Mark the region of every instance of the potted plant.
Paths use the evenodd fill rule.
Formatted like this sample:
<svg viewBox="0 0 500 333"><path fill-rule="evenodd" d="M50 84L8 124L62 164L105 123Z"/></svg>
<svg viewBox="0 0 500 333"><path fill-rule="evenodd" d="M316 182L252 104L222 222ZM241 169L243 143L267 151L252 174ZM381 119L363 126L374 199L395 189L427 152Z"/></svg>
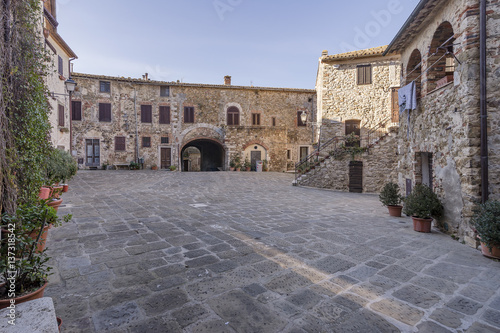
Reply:
<svg viewBox="0 0 500 333"><path fill-rule="evenodd" d="M153 164L151 167L152 170L157 170L158 168L156 164Z"/></svg>
<svg viewBox="0 0 500 333"><path fill-rule="evenodd" d="M432 217L437 217L441 216L443 208L438 196L426 185L422 184L417 184L413 189L413 190L404 200L404 206L403 211L406 215L411 216L413 220L414 230L420 232L431 232Z"/></svg>
<svg viewBox="0 0 500 333"><path fill-rule="evenodd" d="M263 171L266 172L269 170L268 165L268 161L269 160L265 159L263 161Z"/></svg>
<svg viewBox="0 0 500 333"><path fill-rule="evenodd" d="M246 171L250 171L251 169L251 163L247 160L249 159L245 158L244 165L244 167Z"/></svg>
<svg viewBox="0 0 500 333"><path fill-rule="evenodd" d="M402 197L399 193L399 186L394 183L390 182L385 184L382 190L379 195L379 199L382 204L387 207L389 211L389 215L395 217L401 217L401 213L403 207L400 205L402 201Z"/></svg>
<svg viewBox="0 0 500 333"><path fill-rule="evenodd" d="M172 165L169 167L170 171L175 171L177 167L174 165Z"/></svg>
<svg viewBox="0 0 500 333"><path fill-rule="evenodd" d="M480 205L474 210L474 214L470 224L475 228L475 230L481 243L482 254L485 256L500 259L500 201L490 200L485 203Z"/></svg>
<svg viewBox="0 0 500 333"><path fill-rule="evenodd" d="M140 168L140 164L132 161L131 163L130 161L129 168L131 170L139 170Z"/></svg>
<svg viewBox="0 0 500 333"><path fill-rule="evenodd" d="M55 198L59 198L60 193L64 191L64 185L59 185L60 182L64 183L72 178L77 172L77 165L70 153L63 150L57 149L53 149L48 158L46 164L46 178L53 188L53 193L50 194ZM66 185L66 191L68 188Z"/></svg>
<svg viewBox="0 0 500 333"><path fill-rule="evenodd" d="M230 171L234 171L236 166L236 164L233 158L230 162Z"/></svg>

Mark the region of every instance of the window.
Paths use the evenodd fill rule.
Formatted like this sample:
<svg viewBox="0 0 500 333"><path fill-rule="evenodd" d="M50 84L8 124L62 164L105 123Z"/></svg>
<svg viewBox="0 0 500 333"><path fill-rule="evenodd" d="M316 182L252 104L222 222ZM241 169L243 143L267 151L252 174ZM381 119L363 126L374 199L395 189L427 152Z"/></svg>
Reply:
<svg viewBox="0 0 500 333"><path fill-rule="evenodd" d="M142 137L142 147L151 147L151 138L149 137Z"/></svg>
<svg viewBox="0 0 500 333"><path fill-rule="evenodd" d="M150 105L141 105L141 122L144 123L152 123L152 106Z"/></svg>
<svg viewBox="0 0 500 333"><path fill-rule="evenodd" d="M122 136L118 136L116 137L115 138L115 151L125 151L126 149L126 138Z"/></svg>
<svg viewBox="0 0 500 333"><path fill-rule="evenodd" d="M162 124L170 124L170 106L160 106L159 109L159 123Z"/></svg>
<svg viewBox="0 0 500 333"><path fill-rule="evenodd" d="M169 142L169 138L167 137L161 137L161 144L168 144Z"/></svg>
<svg viewBox="0 0 500 333"><path fill-rule="evenodd" d="M72 120L79 121L83 120L82 119L81 101L72 101Z"/></svg>
<svg viewBox="0 0 500 333"><path fill-rule="evenodd" d="M308 156L309 148L307 147L300 147L300 151L299 153L300 157L300 161L302 161Z"/></svg>
<svg viewBox="0 0 500 333"><path fill-rule="evenodd" d="M252 125L257 126L261 125L260 124L260 114L258 113L252 113Z"/></svg>
<svg viewBox="0 0 500 333"><path fill-rule="evenodd" d="M230 125L239 126L239 110L238 108L233 106L233 107L228 108L227 113L227 125Z"/></svg>
<svg viewBox="0 0 500 333"><path fill-rule="evenodd" d="M184 123L194 123L194 107L184 107Z"/></svg>
<svg viewBox="0 0 500 333"><path fill-rule="evenodd" d="M64 117L64 106L62 105L58 105L58 125L62 127L64 127L64 122L65 124Z"/></svg>
<svg viewBox="0 0 500 333"><path fill-rule="evenodd" d="M272 126L275 127L276 125L276 117L272 117Z"/></svg>
<svg viewBox="0 0 500 333"><path fill-rule="evenodd" d="M360 85L371 84L372 82L372 69L371 65L358 65L357 68L357 84Z"/></svg>
<svg viewBox="0 0 500 333"><path fill-rule="evenodd" d="M305 128L306 124L306 123L302 121L301 114L302 116L303 111L298 111L297 114L297 126L304 126Z"/></svg>
<svg viewBox="0 0 500 333"><path fill-rule="evenodd" d="M110 82L108 81L100 81L100 90L98 91L106 93L110 93Z"/></svg>
<svg viewBox="0 0 500 333"><path fill-rule="evenodd" d="M287 159L290 160L291 160L291 151L289 148L287 151Z"/></svg>
<svg viewBox="0 0 500 333"><path fill-rule="evenodd" d="M58 72L62 77L64 74L64 67L63 60L60 55L59 57L58 55Z"/></svg>
<svg viewBox="0 0 500 333"><path fill-rule="evenodd" d="M168 86L161 86L160 89L160 96L163 97L169 97L170 95L170 87Z"/></svg>
<svg viewBox="0 0 500 333"><path fill-rule="evenodd" d="M111 104L107 103L99 103L99 121L102 122L111 122Z"/></svg>

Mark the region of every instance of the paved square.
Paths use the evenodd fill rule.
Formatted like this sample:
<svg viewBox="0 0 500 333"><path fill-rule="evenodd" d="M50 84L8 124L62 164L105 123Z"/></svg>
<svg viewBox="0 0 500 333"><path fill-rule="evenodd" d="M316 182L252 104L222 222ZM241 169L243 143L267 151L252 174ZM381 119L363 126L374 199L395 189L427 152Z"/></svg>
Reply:
<svg viewBox="0 0 500 333"><path fill-rule="evenodd" d="M64 332L347 332L413 332L424 331L455 332L500 331L500 262L485 258L479 252L435 230L430 235L413 232L410 218L392 218L380 204L377 195L346 193L290 186L294 176L289 174L242 172L189 173L158 171L80 171L65 195L60 214L72 213L73 221L49 232L48 253L55 268L45 295L54 298L57 315L63 319Z"/></svg>

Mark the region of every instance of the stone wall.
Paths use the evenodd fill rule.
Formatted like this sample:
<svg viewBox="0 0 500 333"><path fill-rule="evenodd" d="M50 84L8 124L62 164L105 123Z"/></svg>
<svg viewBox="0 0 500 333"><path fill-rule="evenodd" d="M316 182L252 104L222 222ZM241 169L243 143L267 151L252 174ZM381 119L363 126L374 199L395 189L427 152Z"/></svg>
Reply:
<svg viewBox="0 0 500 333"><path fill-rule="evenodd" d="M297 112L303 110L312 113L316 110L315 90L248 87L242 87L227 85L206 85L119 78L74 73L73 77L78 83L78 89L73 99L82 103L82 121L73 121L73 149L80 160L85 159L85 143L87 139L98 139L101 145L101 164L129 163L138 157L145 158L145 166L160 165L160 151L162 147L171 149L171 164L178 166L181 162L180 153L189 146L204 141L220 147L223 152L223 169L228 169L231 156L240 155L242 162L249 155L255 144L264 148L265 155L261 159L268 159L271 171L286 171L289 151L290 161L297 162L299 157L299 150L301 146L312 147L312 126L297 126ZM111 103L112 116L111 122L99 122L99 103ZM239 111L239 126L227 125L227 109L235 106ZM159 124L159 106L170 106L170 124ZM152 105L152 123L141 122L141 105ZM126 150L122 152L114 150L115 136L122 136L126 138ZM187 123L184 119L184 107L194 107L194 123ZM99 81L110 82L111 93L99 92ZM142 137L151 137L151 147L142 147ZM169 86L169 96L165 97L160 96L161 86ZM252 125L252 114L259 114L261 125ZM137 155L136 140L136 123L139 142L139 150ZM168 143L161 143L161 137L168 138ZM86 163L81 163L79 167L86 167Z"/></svg>

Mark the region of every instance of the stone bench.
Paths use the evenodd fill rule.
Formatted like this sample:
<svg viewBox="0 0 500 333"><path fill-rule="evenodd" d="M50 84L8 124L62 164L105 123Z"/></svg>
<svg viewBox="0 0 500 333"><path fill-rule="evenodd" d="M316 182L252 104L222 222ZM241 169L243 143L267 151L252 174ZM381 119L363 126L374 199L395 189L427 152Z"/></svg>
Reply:
<svg viewBox="0 0 500 333"><path fill-rule="evenodd" d="M130 164L128 163L115 163L113 164L117 170L121 167L125 167L130 170Z"/></svg>
<svg viewBox="0 0 500 333"><path fill-rule="evenodd" d="M0 332L19 333L27 333L31 332L44 333L59 333L55 310L52 298L48 297L41 298L19 304L15 304L15 308L12 309L6 308L0 310Z"/></svg>

